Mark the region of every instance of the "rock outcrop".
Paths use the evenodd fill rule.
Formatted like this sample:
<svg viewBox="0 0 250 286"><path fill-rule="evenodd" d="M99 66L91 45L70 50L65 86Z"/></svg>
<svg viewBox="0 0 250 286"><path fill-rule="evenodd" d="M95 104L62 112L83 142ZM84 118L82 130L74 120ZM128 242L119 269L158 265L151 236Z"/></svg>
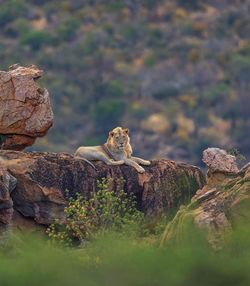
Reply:
<svg viewBox="0 0 250 286"><path fill-rule="evenodd" d="M208 241L214 248L218 248L222 246L224 240L229 232L241 221L248 225L250 221L250 164L245 165L240 171L234 163L236 158L229 158L230 165L223 154L215 157L216 162L209 161L213 167L208 169L206 184L202 189L198 190L194 197L192 198L191 203L186 206L182 206L172 221L167 226L162 239L162 245L172 241L179 241L187 238L194 227L204 230ZM203 152L203 159L208 153L211 159L211 147ZM215 153L218 154L217 149Z"/></svg>
<svg viewBox="0 0 250 286"><path fill-rule="evenodd" d="M138 174L136 170L128 166L108 166L101 162L95 162L97 171L84 161L75 159L71 155L63 153L40 153L34 152L28 153L13 151L0 151L1 162L5 169L18 180L15 189L11 192L10 196L13 202L13 210L23 217L42 225L48 225L56 219L63 217L63 211L68 197L73 197L78 193L82 194L84 197L88 197L90 193L97 190L97 180L105 177L113 179L111 187L114 191L117 189L117 179L123 178L125 181L122 186L126 192L135 194L137 201L138 208L142 210L146 215L158 215L189 200L204 183L204 177L199 168L192 166L167 160L161 160L153 161L151 166L146 167L146 173L142 174Z"/></svg>
<svg viewBox="0 0 250 286"><path fill-rule="evenodd" d="M25 67L14 65L7 72L3 71L0 71L0 148L3 149L22 150L27 146L32 145L37 137L44 136L53 123L53 114L49 98L49 94L47 90L42 88L37 84L36 80L42 76L43 72L35 66Z"/></svg>
<svg viewBox="0 0 250 286"><path fill-rule="evenodd" d="M207 148L207 149L203 151L203 156L202 161L206 164L210 171L214 172L216 171L237 173L239 171L236 160L236 157L227 153L225 150L218 148Z"/></svg>
<svg viewBox="0 0 250 286"><path fill-rule="evenodd" d="M13 202L11 198L11 193L14 189L16 186L16 182L17 180L12 175L8 173L6 168L2 162L2 160L0 160L0 229L2 230L12 222L13 212Z"/></svg>

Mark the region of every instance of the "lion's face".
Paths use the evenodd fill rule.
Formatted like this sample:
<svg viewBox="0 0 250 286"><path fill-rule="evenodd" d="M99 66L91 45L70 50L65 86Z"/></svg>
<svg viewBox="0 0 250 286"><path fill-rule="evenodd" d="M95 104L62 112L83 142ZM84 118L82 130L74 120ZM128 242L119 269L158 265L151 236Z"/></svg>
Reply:
<svg viewBox="0 0 250 286"><path fill-rule="evenodd" d="M110 144L114 147L119 150L124 150L129 142L129 135L128 137L129 130L126 128L124 129L120 127L118 127L109 132L109 139L108 137L109 144Z"/></svg>

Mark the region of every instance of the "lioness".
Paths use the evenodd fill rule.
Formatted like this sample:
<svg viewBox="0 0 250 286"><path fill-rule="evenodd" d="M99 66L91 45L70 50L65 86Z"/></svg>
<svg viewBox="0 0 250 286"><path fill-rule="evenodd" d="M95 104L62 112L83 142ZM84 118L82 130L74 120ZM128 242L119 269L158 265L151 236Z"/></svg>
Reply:
<svg viewBox="0 0 250 286"><path fill-rule="evenodd" d="M150 165L150 161L144 160L140 158L136 157L132 157L132 148L130 144L129 130L126 128L124 129L120 127L116 127L116 128L109 132L109 136L105 144L100 146L83 147L79 147L76 151L74 155L75 158L81 159L89 163L92 167L96 167L88 160L100 160L104 162L108 165L120 165L124 164L132 166L140 173L144 173L145 169L138 164L145 165Z"/></svg>

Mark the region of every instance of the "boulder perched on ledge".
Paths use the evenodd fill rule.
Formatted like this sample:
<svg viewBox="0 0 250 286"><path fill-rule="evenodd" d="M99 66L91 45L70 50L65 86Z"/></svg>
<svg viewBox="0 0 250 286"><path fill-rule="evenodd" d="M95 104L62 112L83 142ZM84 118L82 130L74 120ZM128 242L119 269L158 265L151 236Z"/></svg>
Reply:
<svg viewBox="0 0 250 286"><path fill-rule="evenodd" d="M47 90L41 87L37 84L36 80L42 76L43 72L35 66L25 67L14 65L7 71L0 71L0 148L3 149L22 150L27 146L32 145L37 137L44 136L53 123L53 114L49 98L49 94Z"/></svg>
<svg viewBox="0 0 250 286"><path fill-rule="evenodd" d="M113 180L111 187L115 191L117 187L116 179L124 178L123 187L126 192L135 194L138 208L143 211L146 215L158 215L189 200L204 183L204 177L199 168L185 164L167 160L154 160L150 166L145 167L146 171L144 174L139 174L134 168L125 165L119 166L108 166L99 161L95 162L96 170L86 162L75 158L71 155L63 153L40 153L34 152L28 153L13 151L0 151L1 162L11 175L17 179L17 185L10 195L13 202L13 209L27 219L35 221L37 224L46 225L51 223L56 219L63 217L63 211L66 204L67 197L73 197L78 193L82 194L84 197L88 197L90 193L97 190L97 180L104 178L112 178Z"/></svg>

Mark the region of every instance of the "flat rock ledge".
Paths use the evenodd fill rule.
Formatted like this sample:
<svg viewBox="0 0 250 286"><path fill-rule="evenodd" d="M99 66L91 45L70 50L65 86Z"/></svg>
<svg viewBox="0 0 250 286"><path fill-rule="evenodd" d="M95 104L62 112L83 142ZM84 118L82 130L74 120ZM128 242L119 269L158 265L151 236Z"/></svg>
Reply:
<svg viewBox="0 0 250 286"><path fill-rule="evenodd" d="M0 150L0 165L3 171L0 177L0 225L7 227L13 225L22 228L22 226L47 225L51 224L55 219L63 218L64 214L64 208L69 197L75 197L77 193L89 198L90 193L97 191L97 181L103 178L111 179L110 188L115 191L121 186L120 178L123 178L122 187L127 193L135 193L137 204L138 209L142 210L147 216L158 216L172 208L189 201L198 189L202 188L205 182L204 176L198 167L163 159L159 160L154 160L151 165L145 168L146 172L143 174L138 174L136 170L129 166L108 166L99 161L95 163L97 170L94 170L90 165L83 161L73 158L73 156L65 153L44 153L32 152L28 153L8 150Z"/></svg>

